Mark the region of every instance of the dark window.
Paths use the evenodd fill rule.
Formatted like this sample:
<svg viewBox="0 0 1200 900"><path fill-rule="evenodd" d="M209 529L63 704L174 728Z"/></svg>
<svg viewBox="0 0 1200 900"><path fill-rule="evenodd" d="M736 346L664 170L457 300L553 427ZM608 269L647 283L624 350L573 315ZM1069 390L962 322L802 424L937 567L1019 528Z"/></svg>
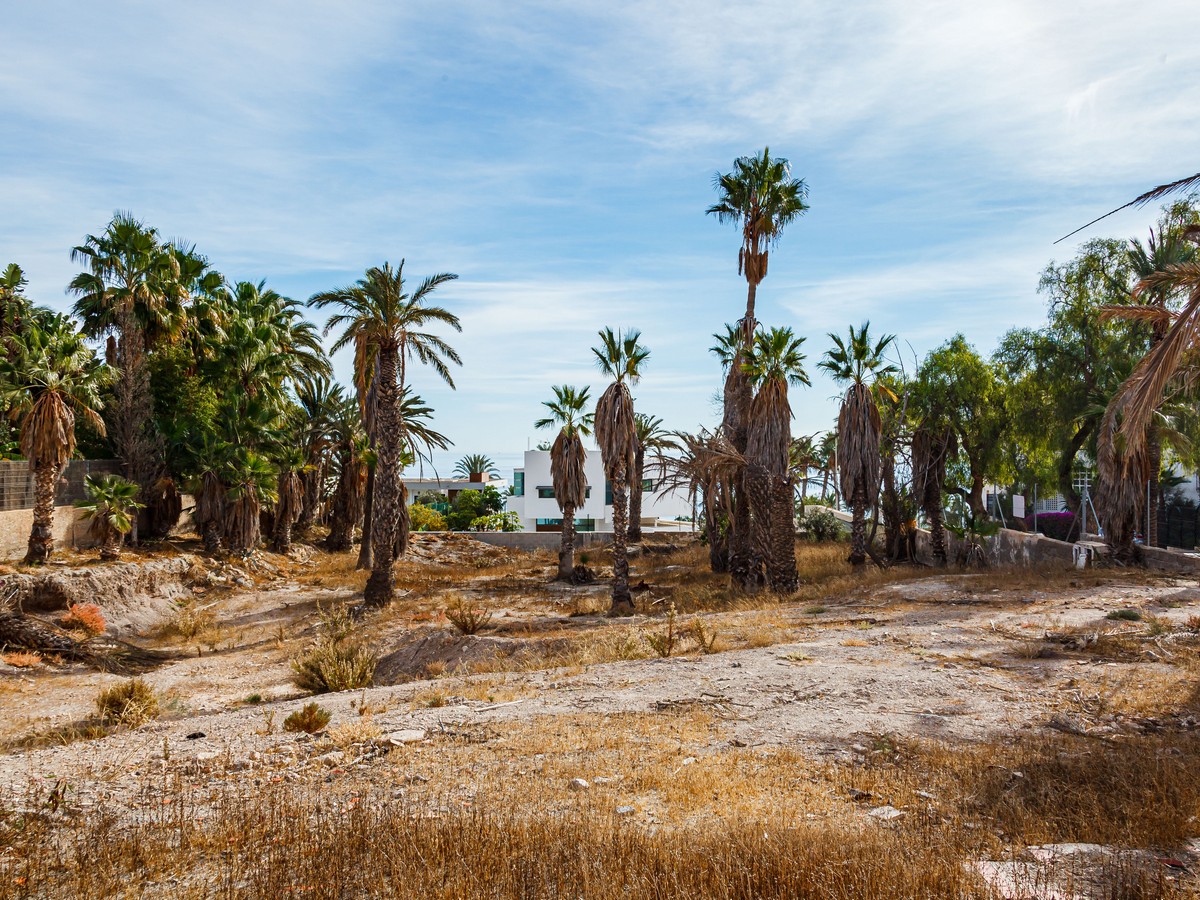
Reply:
<svg viewBox="0 0 1200 900"><path fill-rule="evenodd" d="M648 492L652 492L655 488L653 479L644 479L642 483L642 487L643 493Z"/></svg>
<svg viewBox="0 0 1200 900"><path fill-rule="evenodd" d="M606 478L605 483L605 505L609 506L613 505L613 501L612 486L610 481Z"/></svg>
<svg viewBox="0 0 1200 900"><path fill-rule="evenodd" d="M514 496L524 496L524 482L525 472L514 472L514 479L513 483L514 491Z"/></svg>
<svg viewBox="0 0 1200 900"><path fill-rule="evenodd" d="M543 499L555 499L555 493L552 487L537 487L537 497Z"/></svg>

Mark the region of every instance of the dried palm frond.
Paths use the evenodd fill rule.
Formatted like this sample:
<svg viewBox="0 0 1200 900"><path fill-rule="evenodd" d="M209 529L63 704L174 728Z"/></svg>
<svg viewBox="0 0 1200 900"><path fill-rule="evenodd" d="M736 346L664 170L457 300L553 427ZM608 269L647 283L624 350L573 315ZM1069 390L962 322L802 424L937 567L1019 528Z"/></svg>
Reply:
<svg viewBox="0 0 1200 900"><path fill-rule="evenodd" d="M787 382L779 379L769 379L761 385L751 404L750 421L747 438L746 457L756 464L761 465L774 476L781 477L788 472L788 455L791 438L790 426L792 414L788 398Z"/></svg>
<svg viewBox="0 0 1200 900"><path fill-rule="evenodd" d="M1191 176L1172 182L1158 186L1140 195L1133 200L1096 218L1055 241L1056 244L1115 214L1131 207L1141 206L1174 192L1185 190L1200 183L1200 172Z"/></svg>
<svg viewBox="0 0 1200 900"><path fill-rule="evenodd" d="M585 472L586 451L578 431L569 431L565 428L560 430L551 448L551 470L554 492L560 507L570 506L577 508L583 506L586 500L587 480Z"/></svg>
<svg viewBox="0 0 1200 900"><path fill-rule="evenodd" d="M628 474L633 465L636 446L636 421L632 398L628 386L622 381L614 381L604 392L597 403L594 426L595 434L606 472L611 479L618 471L624 476Z"/></svg>
<svg viewBox="0 0 1200 900"><path fill-rule="evenodd" d="M879 447L882 422L873 393L865 383L859 382L850 385L843 399L838 418L839 452L839 473L843 497L855 497L861 492L869 507L873 505L879 489L880 475L880 458Z"/></svg>

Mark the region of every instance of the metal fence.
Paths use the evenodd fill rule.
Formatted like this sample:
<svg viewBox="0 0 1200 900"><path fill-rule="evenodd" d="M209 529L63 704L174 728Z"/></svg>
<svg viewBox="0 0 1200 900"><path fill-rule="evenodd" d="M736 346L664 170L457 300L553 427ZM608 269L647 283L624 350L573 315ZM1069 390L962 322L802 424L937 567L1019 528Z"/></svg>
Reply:
<svg viewBox="0 0 1200 900"><path fill-rule="evenodd" d="M0 461L0 511L31 509L34 505L34 478L26 461ZM85 498L84 481L89 474L120 474L120 462L116 460L71 460L59 482L56 493L56 505L63 506Z"/></svg>
<svg viewBox="0 0 1200 900"><path fill-rule="evenodd" d="M1158 546L1192 550L1196 548L1198 533L1200 529L1200 507L1174 506L1164 506L1159 509L1158 526Z"/></svg>

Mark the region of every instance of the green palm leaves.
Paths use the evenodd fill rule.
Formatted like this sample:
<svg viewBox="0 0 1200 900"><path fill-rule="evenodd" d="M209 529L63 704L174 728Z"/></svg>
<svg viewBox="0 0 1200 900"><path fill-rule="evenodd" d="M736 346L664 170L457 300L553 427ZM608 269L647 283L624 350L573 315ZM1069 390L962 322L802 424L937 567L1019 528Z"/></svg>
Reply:
<svg viewBox="0 0 1200 900"><path fill-rule="evenodd" d="M75 502L75 506L82 510L82 519L91 521L89 533L101 541L101 559L118 559L120 538L132 530L137 511L144 506L136 500L139 489L138 485L112 474L101 476L86 476L84 488L88 499Z"/></svg>

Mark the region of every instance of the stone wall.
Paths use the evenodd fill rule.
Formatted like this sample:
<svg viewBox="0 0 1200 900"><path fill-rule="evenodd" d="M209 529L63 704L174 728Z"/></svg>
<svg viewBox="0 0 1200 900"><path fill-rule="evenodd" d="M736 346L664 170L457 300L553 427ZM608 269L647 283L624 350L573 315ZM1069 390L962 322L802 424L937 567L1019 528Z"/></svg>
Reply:
<svg viewBox="0 0 1200 900"><path fill-rule="evenodd" d="M557 549L561 543L561 532L471 532L466 534L471 538L493 546L507 547L525 551L544 549ZM611 543L613 533L595 532L576 533L575 540L575 550L579 550L590 546Z"/></svg>
<svg viewBox="0 0 1200 900"><path fill-rule="evenodd" d="M22 558L26 553L33 515L32 509L10 509L0 511L0 560L10 560ZM53 536L56 547L66 547L83 548L95 546L97 542L88 536L89 522L80 520L82 512L73 506L60 506L55 509L53 524Z"/></svg>

